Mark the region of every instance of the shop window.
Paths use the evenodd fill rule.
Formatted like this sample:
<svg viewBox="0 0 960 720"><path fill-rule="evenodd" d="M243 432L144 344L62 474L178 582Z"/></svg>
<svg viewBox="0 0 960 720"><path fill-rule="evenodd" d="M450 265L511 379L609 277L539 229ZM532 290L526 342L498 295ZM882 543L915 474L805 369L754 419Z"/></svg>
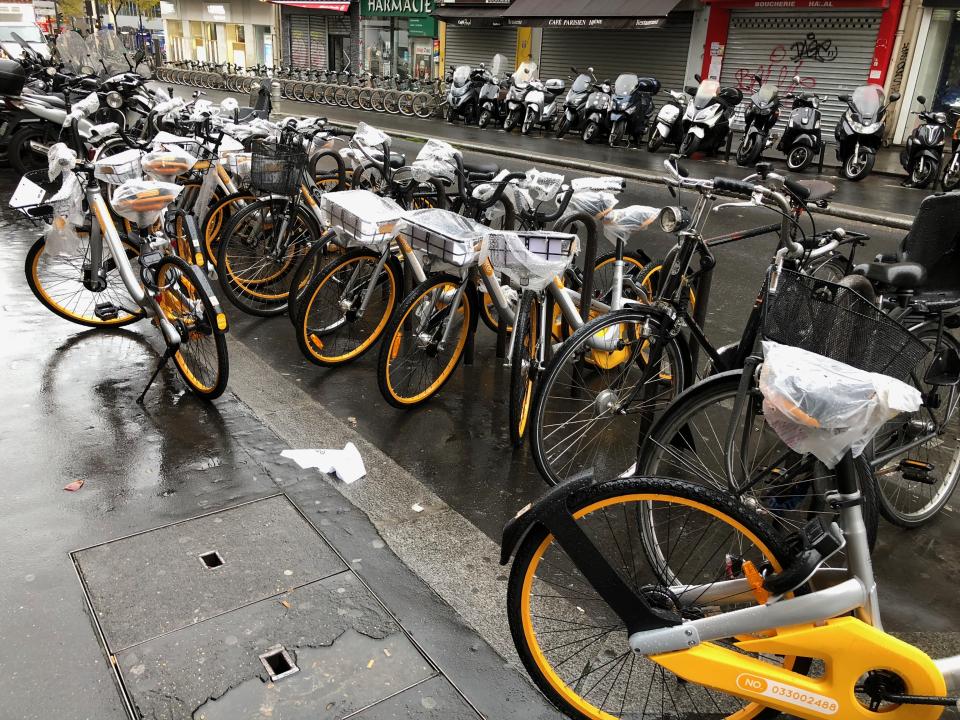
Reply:
<svg viewBox="0 0 960 720"><path fill-rule="evenodd" d="M328 60L329 68L335 70L339 71L344 69L347 63L347 44L349 40L349 36L339 35L328 35Z"/></svg>

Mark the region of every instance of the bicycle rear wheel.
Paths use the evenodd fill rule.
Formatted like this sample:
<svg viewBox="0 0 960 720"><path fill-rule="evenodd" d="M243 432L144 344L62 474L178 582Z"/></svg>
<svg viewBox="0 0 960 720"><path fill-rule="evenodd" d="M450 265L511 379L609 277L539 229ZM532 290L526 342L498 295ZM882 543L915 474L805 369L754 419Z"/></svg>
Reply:
<svg viewBox="0 0 960 720"><path fill-rule="evenodd" d="M517 317L511 363L509 412L509 426L511 442L515 448L521 446L525 438L534 394L539 375L538 358L541 337L540 328L540 302L537 292L525 291L520 301Z"/></svg>
<svg viewBox="0 0 960 720"><path fill-rule="evenodd" d="M227 326L226 317L206 291L196 268L175 256L166 256L159 263L156 274L156 282L159 289L158 302L166 317L179 332L181 341L173 360L181 376L193 393L205 399L214 399L222 395L227 385L229 369L225 332Z"/></svg>
<svg viewBox="0 0 960 720"><path fill-rule="evenodd" d="M610 720L614 718L676 718L712 720L771 720L779 712L749 701L684 681L647 657L632 653L626 627L544 526L536 523L517 551L508 581L507 610L513 640L524 666L541 691L567 716L583 720ZM586 487L564 501L575 522L606 562L638 593L660 609L690 620L759 604L752 598L725 598L721 592L708 593L718 582L744 579L749 565L757 569L768 563L778 572L792 559L781 538L746 507L705 487L662 478L634 478ZM810 669L810 659L754 654L750 657L805 675ZM714 644L737 651L735 637ZM683 593L683 585L700 587L704 591Z"/></svg>

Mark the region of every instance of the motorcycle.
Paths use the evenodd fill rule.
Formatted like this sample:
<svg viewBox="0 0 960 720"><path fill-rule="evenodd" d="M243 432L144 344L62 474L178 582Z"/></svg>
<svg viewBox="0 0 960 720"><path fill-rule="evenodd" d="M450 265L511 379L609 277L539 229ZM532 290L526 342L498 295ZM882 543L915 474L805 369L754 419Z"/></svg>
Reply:
<svg viewBox="0 0 960 720"><path fill-rule="evenodd" d="M927 111L926 106L926 98L918 95L917 100L923 109L918 113L919 122L907 139L904 149L900 155L900 162L908 176L904 186L926 188L937 176L945 145L947 122L946 113Z"/></svg>
<svg viewBox="0 0 960 720"><path fill-rule="evenodd" d="M537 65L531 61L525 61L511 74L510 86L506 96L506 114L503 124L503 129L509 132L519 123L524 116L525 110L524 98L529 89L531 80L535 77Z"/></svg>
<svg viewBox="0 0 960 720"><path fill-rule="evenodd" d="M901 96L896 92L891 94L889 101L885 101L883 89L877 85L865 85L855 89L852 95L844 94L838 96L839 101L847 103L848 107L837 123L835 130L837 160L841 163L844 177L852 181L862 180L872 171L884 132L886 109Z"/></svg>
<svg viewBox="0 0 960 720"><path fill-rule="evenodd" d="M679 147L684 137L682 130L682 118L685 114L686 108L692 101L691 95L686 92L670 90L667 94L671 97L660 108L656 120L650 127L647 143L648 152L655 152L666 142Z"/></svg>
<svg viewBox="0 0 960 720"><path fill-rule="evenodd" d="M611 108L609 112L609 143L611 147L619 146L627 134L634 141L644 136L653 108L652 96L660 91L660 82L652 77L640 77L631 73L623 73L615 81ZM625 146L631 145L629 139Z"/></svg>
<svg viewBox="0 0 960 720"><path fill-rule="evenodd" d="M776 148L785 154L787 166L792 172L802 172L822 150L823 142L821 131L821 114L819 110L819 98L816 94L801 91L787 96L792 101L790 118ZM800 78L796 76L792 79L799 86Z"/></svg>
<svg viewBox="0 0 960 720"><path fill-rule="evenodd" d="M540 125L548 129L552 127L554 121L559 112L559 97L564 89L564 82L559 79L549 79L545 82L538 79L533 79L524 98L525 109L523 121L520 132L526 136L535 125Z"/></svg>
<svg viewBox="0 0 960 720"><path fill-rule="evenodd" d="M585 125L582 135L583 142L589 143L597 136L606 133L609 116L609 110L612 104L612 89L609 79L601 83L590 86L594 89L588 97L584 107Z"/></svg>
<svg viewBox="0 0 960 720"><path fill-rule="evenodd" d="M726 139L730 128L730 121L736 108L742 100L742 93L737 87L721 87L718 81L709 79L700 81L692 102L686 108L683 120L684 137L678 152L686 158L697 151L712 151L720 147Z"/></svg>
<svg viewBox="0 0 960 720"><path fill-rule="evenodd" d="M754 79L759 85L758 90L751 95L744 116L744 131L737 149L736 158L737 164L741 166L752 166L761 158L763 151L773 142L769 134L780 118L781 106L778 86L772 83L764 83L760 75L754 75Z"/></svg>
<svg viewBox="0 0 960 720"><path fill-rule="evenodd" d="M479 92L480 111L477 124L481 128L486 128L493 120L498 122L502 119L504 105L502 101L503 85L499 78L500 73L504 59L504 55L496 54L489 69L484 69L483 84Z"/></svg>
<svg viewBox="0 0 960 720"><path fill-rule="evenodd" d="M941 177L941 185L944 191L948 192L957 188L960 183L960 140L960 99L956 99L948 105L951 118L954 124L951 141L951 158L944 168Z"/></svg>
<svg viewBox="0 0 960 720"><path fill-rule="evenodd" d="M479 70L474 70L468 65L460 65L454 71L451 83L447 93L447 122L454 123L458 117L466 123L471 123L477 120L479 91L483 83L483 65Z"/></svg>
<svg viewBox="0 0 960 720"><path fill-rule="evenodd" d="M596 82L592 67L587 68L586 72L580 72L572 66L571 71L576 75L565 99L563 116L559 120L555 135L556 139L562 139L569 130L578 130L583 120L585 106L592 84Z"/></svg>

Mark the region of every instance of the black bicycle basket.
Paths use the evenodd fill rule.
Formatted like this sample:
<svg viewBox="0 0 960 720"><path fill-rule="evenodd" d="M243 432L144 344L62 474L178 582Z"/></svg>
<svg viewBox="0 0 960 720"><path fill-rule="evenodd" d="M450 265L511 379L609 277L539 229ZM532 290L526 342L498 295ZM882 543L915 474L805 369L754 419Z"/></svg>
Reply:
<svg viewBox="0 0 960 720"><path fill-rule="evenodd" d="M768 280L762 330L763 338L819 354L869 372L876 372L907 381L911 372L929 351L928 347L902 325L885 314L871 302L850 288L788 270L781 270L772 291Z"/></svg>
<svg viewBox="0 0 960 720"><path fill-rule="evenodd" d="M302 174L307 162L307 154L299 144L281 144L261 139L253 141L251 164L251 187L266 193L290 196L291 197L297 193L302 182Z"/></svg>

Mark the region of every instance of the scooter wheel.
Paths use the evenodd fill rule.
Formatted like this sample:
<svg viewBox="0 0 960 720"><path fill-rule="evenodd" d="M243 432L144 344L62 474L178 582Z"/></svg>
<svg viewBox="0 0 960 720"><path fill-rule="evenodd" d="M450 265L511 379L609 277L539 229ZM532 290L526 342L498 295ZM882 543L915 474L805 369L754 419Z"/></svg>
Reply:
<svg viewBox="0 0 960 720"><path fill-rule="evenodd" d="M481 129L486 128L489 124L491 120L492 116L490 111L485 109L480 113L478 121L478 125Z"/></svg>
<svg viewBox="0 0 960 720"><path fill-rule="evenodd" d="M570 128L570 123L567 117L565 115L559 122L555 135L556 139L562 139Z"/></svg>
<svg viewBox="0 0 960 720"><path fill-rule="evenodd" d="M806 146L797 146L790 150L787 156L787 168L793 172L801 172L807 168L812 162L814 155L812 149Z"/></svg>
<svg viewBox="0 0 960 720"><path fill-rule="evenodd" d="M598 130L598 125L594 122L590 122L586 127L583 132L582 138L585 143L590 143L595 136Z"/></svg>
<svg viewBox="0 0 960 720"><path fill-rule="evenodd" d="M679 148L679 154L684 157L688 157L698 150L700 142L699 137L689 132L684 138Z"/></svg>
<svg viewBox="0 0 960 720"><path fill-rule="evenodd" d="M649 152L657 152L663 144L664 140L663 136L658 131L655 125L651 127L647 142L647 148Z"/></svg>
<svg viewBox="0 0 960 720"><path fill-rule="evenodd" d="M926 158L920 158L911 175L911 180L914 187L919 188L926 188L932 180L935 174L936 166Z"/></svg>
<svg viewBox="0 0 960 720"><path fill-rule="evenodd" d="M872 171L876 158L873 153L865 152L861 152L859 157L850 156L845 162L843 168L843 174L847 179L855 182L864 179Z"/></svg>

